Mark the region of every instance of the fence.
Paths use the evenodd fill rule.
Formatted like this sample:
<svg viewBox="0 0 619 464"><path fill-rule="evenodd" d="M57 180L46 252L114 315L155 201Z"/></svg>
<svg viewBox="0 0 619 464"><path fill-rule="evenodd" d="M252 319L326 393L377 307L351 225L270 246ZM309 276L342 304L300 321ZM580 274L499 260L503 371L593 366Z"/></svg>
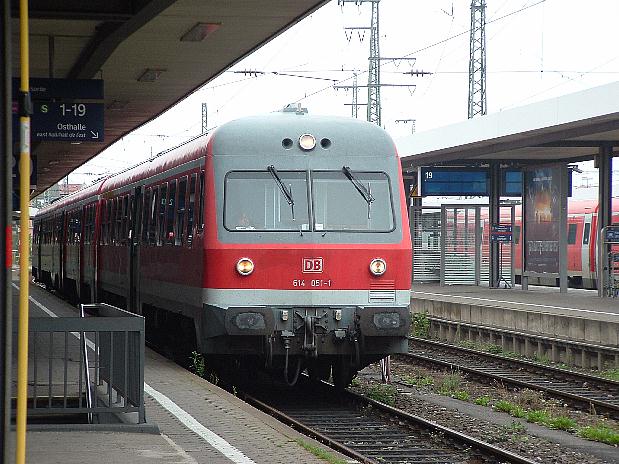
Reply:
<svg viewBox="0 0 619 464"><path fill-rule="evenodd" d="M488 205L466 204L446 204L436 207L426 207L412 206L410 212L413 249L413 283L439 283L443 285L488 285L490 278L490 254L491 240ZM510 231L510 241L498 242L499 252L499 272L496 286L502 281L507 286L513 286L514 276L514 248ZM514 205L500 205L500 224L514 226Z"/></svg>
<svg viewBox="0 0 619 464"><path fill-rule="evenodd" d="M139 423L145 423L144 398L144 321L141 317L106 304L82 305L82 317L59 317L31 318L29 326L29 377L30 381L28 389L29 405L28 416L48 416L79 415L87 418L89 423L100 422L104 414L137 413ZM96 317L85 317L85 311Z"/></svg>

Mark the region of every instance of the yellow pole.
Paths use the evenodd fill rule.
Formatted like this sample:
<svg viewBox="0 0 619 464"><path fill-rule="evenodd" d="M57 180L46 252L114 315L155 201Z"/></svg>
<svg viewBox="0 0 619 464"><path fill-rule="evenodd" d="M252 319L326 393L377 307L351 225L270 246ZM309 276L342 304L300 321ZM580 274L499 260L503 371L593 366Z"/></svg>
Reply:
<svg viewBox="0 0 619 464"><path fill-rule="evenodd" d="M21 107L20 120L20 159L19 163L20 179L20 264L19 320L18 327L18 360L17 395L16 464L24 464L26 451L27 390L28 362L28 337L29 307L28 303L29 287L28 273L29 269L29 207L30 185L30 118L26 111ZM20 59L21 77L20 90L22 103L29 100L29 41L28 18L28 0L20 0Z"/></svg>

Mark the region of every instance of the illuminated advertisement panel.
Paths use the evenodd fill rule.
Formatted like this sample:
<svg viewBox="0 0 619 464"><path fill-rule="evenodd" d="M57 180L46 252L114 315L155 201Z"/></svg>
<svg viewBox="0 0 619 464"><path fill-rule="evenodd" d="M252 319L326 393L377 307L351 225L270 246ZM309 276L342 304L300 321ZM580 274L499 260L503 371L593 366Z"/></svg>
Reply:
<svg viewBox="0 0 619 464"><path fill-rule="evenodd" d="M524 218L525 224L525 271L539 273L559 273L560 208L561 172L561 167L545 167L525 170L525 177L526 193Z"/></svg>

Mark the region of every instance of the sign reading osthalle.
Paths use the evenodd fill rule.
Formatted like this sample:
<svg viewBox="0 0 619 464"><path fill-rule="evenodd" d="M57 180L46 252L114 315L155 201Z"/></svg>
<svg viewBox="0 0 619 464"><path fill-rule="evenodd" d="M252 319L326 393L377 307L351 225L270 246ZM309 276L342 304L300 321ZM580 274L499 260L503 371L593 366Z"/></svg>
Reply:
<svg viewBox="0 0 619 464"><path fill-rule="evenodd" d="M524 250L525 266L525 271L536 273L559 273L561 193L561 177L563 170L560 166L550 167L533 168L525 170L525 189L524 208L525 246Z"/></svg>

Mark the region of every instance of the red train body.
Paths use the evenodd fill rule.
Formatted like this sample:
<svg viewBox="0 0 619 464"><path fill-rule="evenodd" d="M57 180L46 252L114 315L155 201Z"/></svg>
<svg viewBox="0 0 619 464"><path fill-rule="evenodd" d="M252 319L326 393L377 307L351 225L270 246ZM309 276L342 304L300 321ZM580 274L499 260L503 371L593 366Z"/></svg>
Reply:
<svg viewBox="0 0 619 464"><path fill-rule="evenodd" d="M289 381L294 380L295 372L305 367L317 378L327 377L332 368L335 381L343 385L349 382L358 369L391 353L406 351L410 319L411 244L400 166L393 143L382 129L364 122L341 118L313 117L298 111L286 111L279 114L245 119L225 124L209 136L199 138L50 205L34 218L33 276L79 301L108 302L146 316L147 333L163 345L196 345L201 352L218 360L245 359L285 371Z"/></svg>
<svg viewBox="0 0 619 464"><path fill-rule="evenodd" d="M592 289L596 289L597 269L597 244L598 240L596 235L598 212L598 203L594 200L579 200L569 199L568 204L567 263L570 286ZM521 274L522 260L521 235L521 208L519 205L516 209L516 222L514 231L515 247L515 272L518 279ZM613 223L619 223L619 199L613 199ZM530 278L529 283L538 283L544 285L555 285L555 279Z"/></svg>

